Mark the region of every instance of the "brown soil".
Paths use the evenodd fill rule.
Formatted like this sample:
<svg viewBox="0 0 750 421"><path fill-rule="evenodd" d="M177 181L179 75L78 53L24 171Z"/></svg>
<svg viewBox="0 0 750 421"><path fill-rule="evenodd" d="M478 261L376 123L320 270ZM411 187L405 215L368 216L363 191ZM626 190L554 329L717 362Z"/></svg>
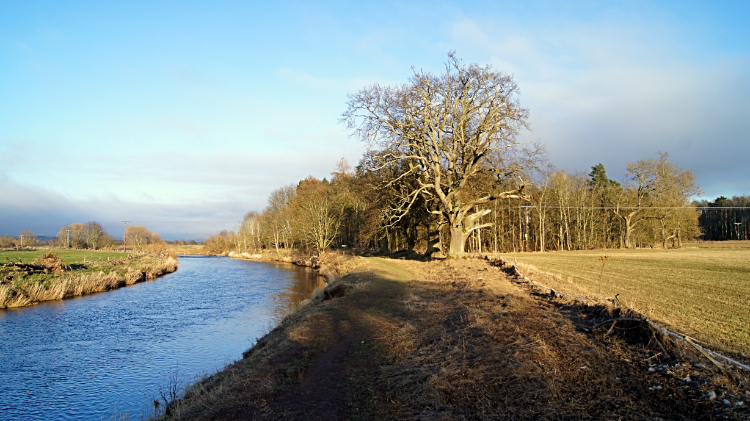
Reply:
<svg viewBox="0 0 750 421"><path fill-rule="evenodd" d="M232 366L192 387L182 400L168 405L169 419L365 420L374 419L440 420L467 419L555 420L580 419L656 420L749 419L750 394L747 373L720 370L688 349L658 345L635 326L622 324L621 328L589 330L599 321L614 314L610 308L584 306L537 294L516 284L504 271L482 260L433 262L429 263L358 258L359 266L331 286L347 285L325 299L319 299L289 317Z"/></svg>

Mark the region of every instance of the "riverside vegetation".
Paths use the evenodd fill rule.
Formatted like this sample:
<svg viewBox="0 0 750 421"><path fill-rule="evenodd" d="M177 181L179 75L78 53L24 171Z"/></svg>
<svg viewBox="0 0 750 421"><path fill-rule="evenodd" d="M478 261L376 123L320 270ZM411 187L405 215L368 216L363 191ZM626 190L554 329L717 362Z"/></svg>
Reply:
<svg viewBox="0 0 750 421"><path fill-rule="evenodd" d="M664 337L655 338L635 325L612 329L594 328L603 321L620 316L636 316L632 311L613 304L588 304L534 292L511 275L507 265L492 258L425 262L328 254L320 257L330 273L344 275L331 282L324 293L286 319L245 352L242 359L182 390L170 387L172 402L158 402L158 418L166 420L272 420L403 419L407 420L498 419L615 419L628 420L747 419L750 396L750 375L739 368L714 366L693 348L683 346Z"/></svg>
<svg viewBox="0 0 750 421"><path fill-rule="evenodd" d="M64 299L106 291L152 279L177 270L178 260L170 255L159 256L141 255L136 256L118 252L51 250L25 250L23 251L0 251L0 308L11 308L27 306L46 301Z"/></svg>

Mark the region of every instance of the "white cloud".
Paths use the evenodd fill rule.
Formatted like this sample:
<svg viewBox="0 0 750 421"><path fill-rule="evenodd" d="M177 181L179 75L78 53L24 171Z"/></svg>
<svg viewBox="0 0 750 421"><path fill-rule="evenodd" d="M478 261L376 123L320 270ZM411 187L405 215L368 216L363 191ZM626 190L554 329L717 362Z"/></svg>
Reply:
<svg viewBox="0 0 750 421"><path fill-rule="evenodd" d="M364 78L357 78L339 79L315 76L304 71L285 67L278 70L278 73L280 78L294 83L305 88L318 91L326 91L328 96L332 93L347 93L354 92L362 88L375 82L374 79Z"/></svg>
<svg viewBox="0 0 750 421"><path fill-rule="evenodd" d="M684 168L694 170L701 185L723 185L727 190L738 191L749 176L745 162L750 152L750 143L745 140L750 127L750 61L747 55L715 56L710 61L695 56L679 42L678 35L668 27L657 28L624 19L620 22L601 20L590 22L569 21L542 28L538 23L526 29L501 27L490 23L462 20L454 24L451 34L460 47L469 50L477 62L491 62L496 69L514 74L522 93L521 103L530 108L533 133L524 134L523 140L541 139L547 146L552 164L573 170L587 170L598 162L604 162L612 177L623 177L626 162L652 156L658 150L670 151L673 161ZM726 171L727 167L741 169L733 176Z"/></svg>
<svg viewBox="0 0 750 421"><path fill-rule="evenodd" d="M97 221L103 224L109 233L117 237L121 236L121 220L131 220L134 224L143 225L167 239L202 239L222 229L231 229L251 207L247 201L236 197L215 201L198 198L191 204L167 204L150 201L124 201L110 198L103 200L73 200L48 189L26 184L18 183L0 172L0 191L4 192L0 200L0 235L18 236L19 231L27 229L40 235L55 235L60 228L71 223Z"/></svg>

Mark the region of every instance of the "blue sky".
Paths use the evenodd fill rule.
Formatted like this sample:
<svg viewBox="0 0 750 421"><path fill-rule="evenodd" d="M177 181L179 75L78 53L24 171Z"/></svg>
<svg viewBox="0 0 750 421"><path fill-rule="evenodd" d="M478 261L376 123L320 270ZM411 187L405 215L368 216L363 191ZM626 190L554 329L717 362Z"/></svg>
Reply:
<svg viewBox="0 0 750 421"><path fill-rule="evenodd" d="M750 2L403 2L144 2L0 1L0 234L17 235L22 228L53 236L62 225L99 220L113 235L120 236L123 218L145 226L169 239L199 239L224 228L232 229L246 211L263 209L270 191L308 176L327 177L341 156L356 164L365 148L337 122L346 105L346 95L375 82L386 85L406 82L412 66L439 73L451 49L465 62L485 63L514 76L520 88L522 105L530 109L532 131L521 135L524 141L539 140L547 146L549 160L559 168L588 172L591 166L603 162L611 178L622 180L626 163L666 150L677 165L694 171L706 198L750 194L750 28Z"/></svg>

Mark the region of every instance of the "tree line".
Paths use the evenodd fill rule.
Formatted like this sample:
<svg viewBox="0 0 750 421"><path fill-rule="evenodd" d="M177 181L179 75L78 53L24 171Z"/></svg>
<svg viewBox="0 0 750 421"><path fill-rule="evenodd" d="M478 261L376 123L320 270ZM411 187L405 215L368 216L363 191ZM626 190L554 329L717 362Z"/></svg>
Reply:
<svg viewBox="0 0 750 421"><path fill-rule="evenodd" d="M121 245L131 250L138 252L142 252L149 248L158 245L167 244L158 234L150 231L145 226L133 225L127 226L124 232L123 241L118 240L108 233L103 225L95 221L84 223L74 223L62 227L57 234L57 246L61 247L79 249L89 249L96 250L106 248L110 248Z"/></svg>
<svg viewBox="0 0 750 421"><path fill-rule="evenodd" d="M711 202L706 200L698 201L694 203L700 215L699 220L704 239L709 240L746 240L750 239L750 206L750 196L733 197L730 199L722 196Z"/></svg>
<svg viewBox="0 0 750 421"><path fill-rule="evenodd" d="M491 201L476 207L477 218L471 222L478 227L465 236L464 251L477 253L645 247L679 247L684 242L700 237L699 208L689 200L698 190L691 172L682 170L670 162L666 153L659 153L657 159L644 159L628 164L628 175L623 183L609 179L602 164L594 165L589 173L571 173L565 170L529 171L529 179L535 182L525 187L523 196ZM260 212L248 212L234 230L224 230L203 242L210 252L218 254L230 251L257 253L263 250L301 249L319 253L329 248L353 247L394 251L412 251L429 254L439 251L449 254L452 236L448 221L431 212L436 206L426 201L412 204L408 212L402 213L404 187L391 182L399 175L372 171L364 159L353 171L342 158L330 180L311 177L273 191L268 199L268 205ZM494 179L474 179L469 190L461 192L473 201L496 188Z"/></svg>
<svg viewBox="0 0 750 421"><path fill-rule="evenodd" d="M621 183L608 178L603 164L594 165L590 173L575 173L554 169L547 161L543 145L518 143L517 135L528 127L528 110L520 105L517 85L512 78L487 66L465 65L450 52L443 74L434 74L415 69L407 84L392 86L371 85L350 96L341 120L352 136L368 144L368 150L353 170L342 159L329 180L311 177L273 191L264 210L248 213L235 229L212 236L205 242L211 252L275 250L300 248L319 253L331 247L353 247L414 251L429 255L439 250L446 256L459 257L468 252L538 251L650 246L675 247L700 235L698 209L690 204L690 197L700 193L694 174L673 164L665 152L627 164L627 176Z"/></svg>
<svg viewBox="0 0 750 421"><path fill-rule="evenodd" d="M108 233L102 224L95 221L85 223L74 223L61 227L52 243L53 245L61 248L97 250L102 249L111 249L115 247L122 246L136 252L152 252L157 249L161 250L166 243L159 235L150 231L145 226L133 225L128 226L124 232L123 241L117 239ZM21 247L34 247L41 244L36 234L29 230L21 230L17 239L9 236L0 236L0 248Z"/></svg>

